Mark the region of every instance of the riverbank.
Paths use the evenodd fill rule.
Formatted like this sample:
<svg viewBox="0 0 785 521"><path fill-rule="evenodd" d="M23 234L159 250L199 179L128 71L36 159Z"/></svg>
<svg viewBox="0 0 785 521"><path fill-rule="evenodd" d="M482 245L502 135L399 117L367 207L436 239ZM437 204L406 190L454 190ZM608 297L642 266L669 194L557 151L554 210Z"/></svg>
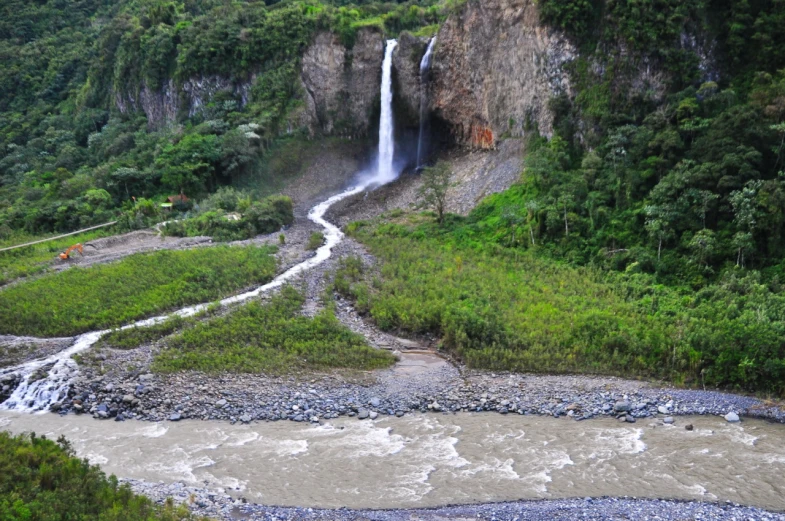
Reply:
<svg viewBox="0 0 785 521"><path fill-rule="evenodd" d="M140 419L150 421L193 419L249 422L289 420L297 422L316 422L342 417L401 416L417 412L463 412L492 411L502 414L555 416L576 420L613 417L630 423L655 416L661 419L686 415L724 416L730 413L785 423L785 411L780 404L753 397L713 391L678 389L650 382L598 376L500 373L472 370L450 363L433 352L437 339L408 340L380 331L357 313L351 303L336 297L336 316L352 330L365 336L371 346L400 353L401 362L391 369L372 372L352 372L340 371L282 376L255 374L207 374L190 372L166 375L153 374L148 370L155 353L166 346L160 343L147 344L133 350L90 349L80 359L80 373L72 383L68 398L54 405L53 411L91 414L97 418ZM303 313L317 313L326 286L343 258L360 256L370 266L376 260L357 242L347 237L335 247L331 258L292 280L293 285L304 288L307 298ZM280 260L287 267L310 256L303 246L313 224L299 222L288 232L292 239L282 250L286 256Z"/></svg>
<svg viewBox="0 0 785 521"><path fill-rule="evenodd" d="M194 498L191 508L196 512L226 520L281 521L355 521L359 519L366 521L435 521L458 520L509 521L540 521L544 519L579 520L592 520L681 521L687 519L706 521L780 521L785 519L783 514L729 502L713 503L694 501L658 500L627 498L586 498L524 501L454 506L426 509L407 509L373 510L295 508L277 507L246 503L212 491L187 486L181 483L170 484L148 483L137 480L123 480L131 485L134 492L145 495L158 502L162 502L169 496L188 504Z"/></svg>

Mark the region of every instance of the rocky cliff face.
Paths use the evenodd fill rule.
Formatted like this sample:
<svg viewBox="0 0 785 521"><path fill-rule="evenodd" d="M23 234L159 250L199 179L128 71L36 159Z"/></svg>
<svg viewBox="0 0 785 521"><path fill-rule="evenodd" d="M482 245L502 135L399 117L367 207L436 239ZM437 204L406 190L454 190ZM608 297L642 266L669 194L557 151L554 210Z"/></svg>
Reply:
<svg viewBox="0 0 785 521"><path fill-rule="evenodd" d="M363 29L358 34L354 47L348 50L333 33L319 32L302 57L300 82L302 103L299 109L289 116L288 129L305 128L312 135L337 135L347 137L363 137L374 131L371 122L378 111L381 67L384 50L384 35L373 29ZM151 128L159 128L177 121L179 115L195 116L218 92L230 92L244 105L249 102L250 90L256 78L253 74L249 79L239 80L215 76L192 78L179 87L171 79L161 90L153 90L143 85L137 96L127 92L115 94L115 104L121 113L144 112Z"/></svg>
<svg viewBox="0 0 785 521"><path fill-rule="evenodd" d="M379 110L378 106L381 78L381 70L385 44L383 35L372 29L360 30L352 50L344 47L336 35L326 32L319 33L303 57L301 78L304 91L305 108L300 120L308 129L311 134L341 135L347 137L361 137L372 133L374 116Z"/></svg>
<svg viewBox="0 0 785 521"><path fill-rule="evenodd" d="M502 136L521 137L529 124L536 124L543 135L551 136L553 121L547 106L550 98L562 92L570 93L569 78L564 66L575 58L576 52L561 33L540 25L535 0L470 0L463 9L449 18L439 32L428 86L429 109L447 135L439 137L455 144L484 149L494 148ZM366 137L374 134L379 108L379 95L385 38L377 29L370 28L359 31L354 47L348 50L335 34L319 32L302 57L300 81L302 104L289 117L285 130L305 128L310 135L335 135L347 137ZM253 77L240 81L212 76L192 79L178 87L172 80L159 92L143 87L136 97L126 94L114 96L120 112L143 111L154 128L175 122L179 116L197 114L219 91L229 91L244 104L248 102ZM403 32L394 56L394 85L396 124L400 127L418 126L421 91L419 65L428 41Z"/></svg>
<svg viewBox="0 0 785 521"><path fill-rule="evenodd" d="M249 101L250 91L257 76L253 75L246 81L234 81L230 79L214 75L189 79L179 89L173 80L169 80L163 88L158 90L149 89L147 85L143 85L137 97L128 92L120 93L115 93L115 104L119 111L124 114L131 112L143 112L147 117L150 129L157 129L176 122L179 114L196 115L219 92L231 92L244 105Z"/></svg>
<svg viewBox="0 0 785 521"><path fill-rule="evenodd" d="M536 123L541 133L547 136L552 134L552 116L547 107L548 100L557 93L570 91L569 79L564 65L574 59L576 52L563 35L540 24L535 0L470 0L461 12L450 17L439 31L433 62L429 96L432 113L444 123L454 142L476 148L494 148L501 135L522 136L527 122Z"/></svg>
<svg viewBox="0 0 785 521"><path fill-rule="evenodd" d="M394 80L393 89L396 120L396 125L403 125L411 127L419 126L420 101L421 97L420 63L427 47L427 39L415 37L406 31L399 36L398 45L393 55L393 62Z"/></svg>

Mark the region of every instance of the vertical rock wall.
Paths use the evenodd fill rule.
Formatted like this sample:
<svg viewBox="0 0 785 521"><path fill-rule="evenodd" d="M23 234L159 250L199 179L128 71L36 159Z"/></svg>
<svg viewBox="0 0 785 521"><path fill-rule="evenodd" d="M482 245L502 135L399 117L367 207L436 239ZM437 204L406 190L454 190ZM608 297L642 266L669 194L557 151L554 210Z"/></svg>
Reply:
<svg viewBox="0 0 785 521"><path fill-rule="evenodd" d="M515 137L524 135L527 122L536 124L543 135L551 136L553 118L548 108L548 100L557 93L570 91L568 76L563 66L574 59L575 51L562 34L540 25L535 0L470 0L462 11L450 17L439 31L433 62L430 100L432 113L442 121L457 144L484 149L494 148L500 137L507 135Z"/></svg>

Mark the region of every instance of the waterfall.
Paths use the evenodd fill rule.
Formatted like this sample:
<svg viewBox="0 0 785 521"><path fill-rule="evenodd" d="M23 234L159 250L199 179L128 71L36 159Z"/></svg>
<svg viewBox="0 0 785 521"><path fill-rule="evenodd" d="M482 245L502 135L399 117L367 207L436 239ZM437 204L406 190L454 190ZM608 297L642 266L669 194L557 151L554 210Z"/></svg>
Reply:
<svg viewBox="0 0 785 521"><path fill-rule="evenodd" d="M393 98L392 91L392 56L397 44L397 40L392 39L387 41L382 73L381 94L381 113L379 131L378 160L376 176L376 181L380 184L384 184L393 180L397 177L393 167L394 153L394 131L392 105Z"/></svg>
<svg viewBox="0 0 785 521"><path fill-rule="evenodd" d="M431 62L434 46L436 42L435 35L428 44L426 52L423 57L420 64L420 87L421 91L420 102L420 112L419 133L417 153L417 161L416 165L418 169L422 167L423 163L423 157L424 147L423 145L427 106L428 102L427 89L428 75L430 71Z"/></svg>

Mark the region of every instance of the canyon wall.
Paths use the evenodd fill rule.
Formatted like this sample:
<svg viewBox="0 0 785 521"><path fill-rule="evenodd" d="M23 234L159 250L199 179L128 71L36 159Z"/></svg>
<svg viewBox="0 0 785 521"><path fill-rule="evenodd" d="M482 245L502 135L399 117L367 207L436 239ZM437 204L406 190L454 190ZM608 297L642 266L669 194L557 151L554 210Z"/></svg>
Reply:
<svg viewBox="0 0 785 521"><path fill-rule="evenodd" d="M547 104L550 98L562 92L571 93L565 65L575 58L576 52L562 34L540 24L535 0L470 0L460 11L450 16L438 32L428 90L429 112L440 124L436 126L440 140L471 148L492 149L504 136L519 137L535 124L542 135L551 136L553 121ZM354 46L348 49L335 34L326 31L318 32L302 56L298 107L289 114L281 132L305 129L310 136L333 135L348 137L366 137L374 134L379 112L379 95L385 36L374 27L359 30ZM140 111L145 113L152 129L176 122L179 117L196 115L219 91L229 92L243 104L247 103L255 77L239 80L207 76L189 80L179 87L172 81L156 92L143 85L135 99L127 94L114 96L120 112ZM399 37L399 45L394 54L394 97L396 124L400 127L417 127L421 92L419 64L429 39L403 32Z"/></svg>

